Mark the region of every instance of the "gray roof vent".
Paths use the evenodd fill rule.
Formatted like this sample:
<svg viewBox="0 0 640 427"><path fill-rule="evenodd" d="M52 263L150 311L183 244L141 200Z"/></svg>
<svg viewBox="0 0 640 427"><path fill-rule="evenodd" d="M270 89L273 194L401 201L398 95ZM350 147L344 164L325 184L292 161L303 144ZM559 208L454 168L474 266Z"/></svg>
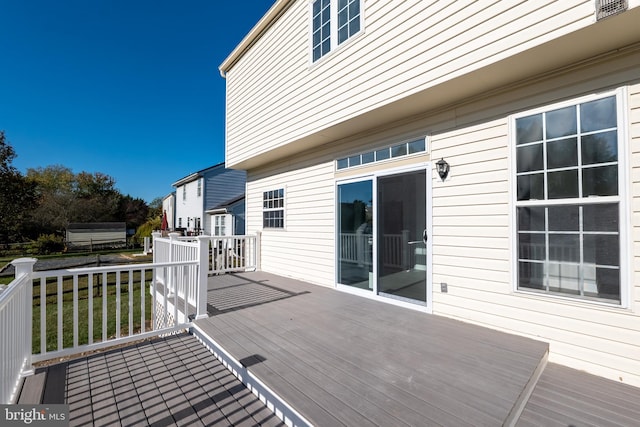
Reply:
<svg viewBox="0 0 640 427"><path fill-rule="evenodd" d="M596 0L597 21L610 16L615 15L622 12L627 10L628 6L628 0Z"/></svg>

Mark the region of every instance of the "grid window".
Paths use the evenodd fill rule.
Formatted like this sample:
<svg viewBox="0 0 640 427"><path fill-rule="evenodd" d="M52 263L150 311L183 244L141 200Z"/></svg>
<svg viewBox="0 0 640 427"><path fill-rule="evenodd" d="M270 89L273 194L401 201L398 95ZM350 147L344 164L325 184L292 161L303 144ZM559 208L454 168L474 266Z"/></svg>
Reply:
<svg viewBox="0 0 640 427"><path fill-rule="evenodd" d="M202 179L198 179L197 184L197 195L199 198L202 194Z"/></svg>
<svg viewBox="0 0 640 427"><path fill-rule="evenodd" d="M312 32L312 56L314 62L322 57L360 31L362 24L361 4L362 0L313 0L311 4Z"/></svg>
<svg viewBox="0 0 640 427"><path fill-rule="evenodd" d="M336 168L339 170L357 166L381 161L393 158L403 157L409 155L417 153L422 153L426 151L426 138L419 138L421 139L414 140L400 144L343 158L336 160Z"/></svg>
<svg viewBox="0 0 640 427"><path fill-rule="evenodd" d="M263 228L284 228L284 189L277 189L263 192Z"/></svg>
<svg viewBox="0 0 640 427"><path fill-rule="evenodd" d="M616 96L609 96L515 119L516 203L518 270L518 288L588 299L621 302L620 238L621 234L618 174L618 152L619 140Z"/></svg>

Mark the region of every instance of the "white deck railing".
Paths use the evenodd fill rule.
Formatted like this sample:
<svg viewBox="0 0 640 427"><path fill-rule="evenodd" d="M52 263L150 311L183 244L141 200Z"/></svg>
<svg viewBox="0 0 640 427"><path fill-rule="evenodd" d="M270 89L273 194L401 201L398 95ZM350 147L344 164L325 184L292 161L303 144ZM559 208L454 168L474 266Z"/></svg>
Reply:
<svg viewBox="0 0 640 427"><path fill-rule="evenodd" d="M11 403L15 398L21 378L32 372L31 358L32 354L31 339L31 330L32 324L30 307L32 299L32 293L31 282L29 274L32 263L29 259L27 263L17 260L13 263L16 270L16 279L9 284L7 288L0 292L0 403L5 404Z"/></svg>
<svg viewBox="0 0 640 427"><path fill-rule="evenodd" d="M0 371L0 403L12 403L15 399L20 379L32 372L32 363L108 347L172 332L190 327L191 318L197 316L196 307L204 305L199 300L200 271L198 261L187 261L45 271L33 272L34 259L21 259L13 262L16 267L16 278L0 295L0 356L2 361ZM195 304L191 304L157 280L158 277L171 277L184 294L194 295Z"/></svg>
<svg viewBox="0 0 640 427"><path fill-rule="evenodd" d="M213 236L181 237L177 234L172 234L167 238L160 237L158 234L154 235L153 246L154 262L161 262L181 260L188 261L200 259L200 250L208 258L206 266L208 275L232 272L241 272L259 269L259 235Z"/></svg>

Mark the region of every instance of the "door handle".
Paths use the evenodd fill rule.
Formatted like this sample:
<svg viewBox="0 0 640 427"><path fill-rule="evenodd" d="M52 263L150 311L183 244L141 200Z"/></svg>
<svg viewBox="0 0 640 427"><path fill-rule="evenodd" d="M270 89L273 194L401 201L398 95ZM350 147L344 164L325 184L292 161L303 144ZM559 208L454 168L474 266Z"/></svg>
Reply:
<svg viewBox="0 0 640 427"><path fill-rule="evenodd" d="M422 239L424 244L427 244L428 240L428 234L426 229L423 230Z"/></svg>

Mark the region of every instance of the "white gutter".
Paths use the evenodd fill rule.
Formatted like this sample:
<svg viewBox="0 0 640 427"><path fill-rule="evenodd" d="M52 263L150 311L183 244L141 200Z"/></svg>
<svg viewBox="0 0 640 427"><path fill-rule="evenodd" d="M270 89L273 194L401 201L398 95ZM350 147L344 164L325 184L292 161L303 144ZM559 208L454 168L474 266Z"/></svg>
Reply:
<svg viewBox="0 0 640 427"><path fill-rule="evenodd" d="M225 60L219 67L220 75L226 79L226 74L242 57L262 36L295 1L296 0L277 0L274 4Z"/></svg>

